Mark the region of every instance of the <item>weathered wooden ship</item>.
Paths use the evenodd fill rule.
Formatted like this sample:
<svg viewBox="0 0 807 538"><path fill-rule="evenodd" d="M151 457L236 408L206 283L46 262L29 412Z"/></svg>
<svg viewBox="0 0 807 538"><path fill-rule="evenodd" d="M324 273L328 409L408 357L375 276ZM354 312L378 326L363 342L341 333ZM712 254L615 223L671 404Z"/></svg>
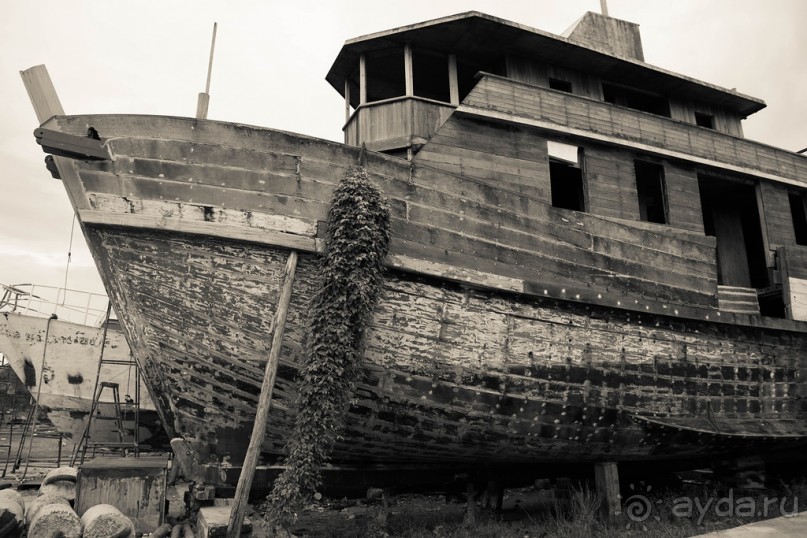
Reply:
<svg viewBox="0 0 807 538"><path fill-rule="evenodd" d="M300 253L263 452L265 463L278 461L294 417L294 381L305 337L305 320L331 192L366 147L364 169L390 200L393 234L385 286L366 338L366 374L355 395L344 437L333 449L334 464L454 465L706 460L738 453L772 453L807 441L804 365L807 349L807 189L807 157L743 138L741 120L765 107L764 101L645 64L637 25L589 12L561 37L473 11L349 40L339 53L326 79L345 99L344 144L254 126L187 118L126 115L65 116L42 70L23 72L42 124L35 138L52 157L48 167L65 185L133 353L140 363L164 423L187 442L198 469L237 467L247 449L285 260L291 249Z"/></svg>
<svg viewBox="0 0 807 538"><path fill-rule="evenodd" d="M168 447L167 437L154 405L131 357L129 347L115 319L102 326L98 323L105 314L90 307L91 294L81 294L87 301L78 306L73 302L51 301L43 291L45 286L3 286L7 293L0 299L0 349L13 370L62 437L76 444L84 434L96 390L96 378L118 385L119 408L124 440L131 446L136 440L146 446ZM120 440L117 421L117 411L111 389L100 391L96 407L97 413L90 425L88 441L96 445L112 445ZM50 314L57 311L56 318L50 319ZM71 291L71 300L77 293ZM63 299L67 293L59 293Z"/></svg>

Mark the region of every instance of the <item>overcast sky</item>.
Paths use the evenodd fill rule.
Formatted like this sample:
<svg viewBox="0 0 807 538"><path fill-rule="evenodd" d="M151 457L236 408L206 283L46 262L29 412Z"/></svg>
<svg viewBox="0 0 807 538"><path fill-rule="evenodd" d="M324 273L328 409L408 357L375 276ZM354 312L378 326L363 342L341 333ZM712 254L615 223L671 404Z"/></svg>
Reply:
<svg viewBox="0 0 807 538"><path fill-rule="evenodd" d="M226 1L6 0L0 23L0 260L0 284L31 282L61 287L64 281L73 212L60 182L50 178L32 134L37 122L18 72L38 64L46 63L67 114L102 113L134 113L193 116L198 92L204 89L213 21L219 23L212 79L209 118L270 127L341 141L344 116L343 100L324 78L345 39L474 9L559 35L586 11L600 11L600 0L509 0L305 1ZM609 15L640 24L645 58L648 63L766 100L768 107L744 121L745 137L794 151L807 147L807 0L608 0ZM99 292L104 291L77 226L67 287Z"/></svg>

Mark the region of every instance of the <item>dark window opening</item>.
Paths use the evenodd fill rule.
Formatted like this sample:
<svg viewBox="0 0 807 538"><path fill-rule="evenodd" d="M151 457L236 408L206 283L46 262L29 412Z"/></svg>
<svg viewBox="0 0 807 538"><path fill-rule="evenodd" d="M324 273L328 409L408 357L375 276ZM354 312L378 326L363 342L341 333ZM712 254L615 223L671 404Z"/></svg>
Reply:
<svg viewBox="0 0 807 538"><path fill-rule="evenodd" d="M664 96L607 83L602 83L604 101L614 104L667 117L670 117L670 111L668 101Z"/></svg>
<svg viewBox="0 0 807 538"><path fill-rule="evenodd" d="M714 117L708 114L697 112L695 112L696 123L698 126L705 127L710 129L714 129Z"/></svg>
<svg viewBox="0 0 807 538"><path fill-rule="evenodd" d="M457 61L459 100L464 100L478 81L476 77L477 73L484 72L496 75L504 76L506 72L504 60L490 63L474 62L468 62L458 57Z"/></svg>
<svg viewBox="0 0 807 538"><path fill-rule="evenodd" d="M706 235L714 236L717 240L717 254L718 284L742 287L767 288L769 283L764 244L756 195L756 189L754 185L707 176L699 176L699 187Z"/></svg>
<svg viewBox="0 0 807 538"><path fill-rule="evenodd" d="M448 60L447 56L426 53L417 51L413 51L413 83L414 95L444 102L450 102L450 94L448 72Z"/></svg>
<svg viewBox="0 0 807 538"><path fill-rule="evenodd" d="M669 224L666 198L666 193L663 167L656 164L639 161L635 161L635 173L641 221L665 224Z"/></svg>
<svg viewBox="0 0 807 538"><path fill-rule="evenodd" d="M406 91L403 47L394 50L370 52L365 56L367 95L367 102L373 102L391 98L404 96Z"/></svg>
<svg viewBox="0 0 807 538"><path fill-rule="evenodd" d="M789 192L789 200L792 219L795 235L797 245L807 245L807 212L805 209L805 196L801 193Z"/></svg>
<svg viewBox="0 0 807 538"><path fill-rule="evenodd" d="M552 89L569 93L572 93L572 86L571 82L550 77L549 80L549 87Z"/></svg>
<svg viewBox="0 0 807 538"><path fill-rule="evenodd" d="M760 309L760 315L763 316L781 318L786 318L786 312L782 290L781 288L772 289L768 287L768 289L758 294L758 301Z"/></svg>
<svg viewBox="0 0 807 538"><path fill-rule="evenodd" d="M583 149L573 146L549 141L548 146L550 177L551 200L554 207L578 211L586 211L583 170Z"/></svg>

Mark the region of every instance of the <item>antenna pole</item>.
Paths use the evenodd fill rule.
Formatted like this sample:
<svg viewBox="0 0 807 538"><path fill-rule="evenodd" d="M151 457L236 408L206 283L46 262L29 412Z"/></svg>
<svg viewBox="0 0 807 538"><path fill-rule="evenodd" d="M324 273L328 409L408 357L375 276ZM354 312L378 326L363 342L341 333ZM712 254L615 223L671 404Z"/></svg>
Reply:
<svg viewBox="0 0 807 538"><path fill-rule="evenodd" d="M602 15L607 16L608 16L608 13L607 0L600 0L601 7L601 11Z"/></svg>
<svg viewBox="0 0 807 538"><path fill-rule="evenodd" d="M205 92L199 94L198 99L196 117L198 119L206 119L207 117L210 96L209 95L212 70L217 28L217 23L214 22L211 46Z"/></svg>

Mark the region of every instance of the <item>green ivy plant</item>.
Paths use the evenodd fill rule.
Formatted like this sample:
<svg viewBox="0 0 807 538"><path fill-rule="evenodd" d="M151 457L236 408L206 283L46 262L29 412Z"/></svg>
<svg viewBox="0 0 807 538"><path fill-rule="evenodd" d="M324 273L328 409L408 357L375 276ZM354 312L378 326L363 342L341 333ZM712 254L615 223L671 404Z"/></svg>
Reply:
<svg viewBox="0 0 807 538"><path fill-rule="evenodd" d="M321 484L321 468L328 460L334 444L342 433L355 388L363 372L361 344L383 282L383 261L388 251L390 236L390 221L388 203L369 178L363 166L349 170L335 190L327 219L326 248L320 264L317 289L309 307L309 331L298 381L297 414L294 428L287 443L286 468L276 480L268 499L268 516L278 525L285 526L293 522L300 507Z"/></svg>

